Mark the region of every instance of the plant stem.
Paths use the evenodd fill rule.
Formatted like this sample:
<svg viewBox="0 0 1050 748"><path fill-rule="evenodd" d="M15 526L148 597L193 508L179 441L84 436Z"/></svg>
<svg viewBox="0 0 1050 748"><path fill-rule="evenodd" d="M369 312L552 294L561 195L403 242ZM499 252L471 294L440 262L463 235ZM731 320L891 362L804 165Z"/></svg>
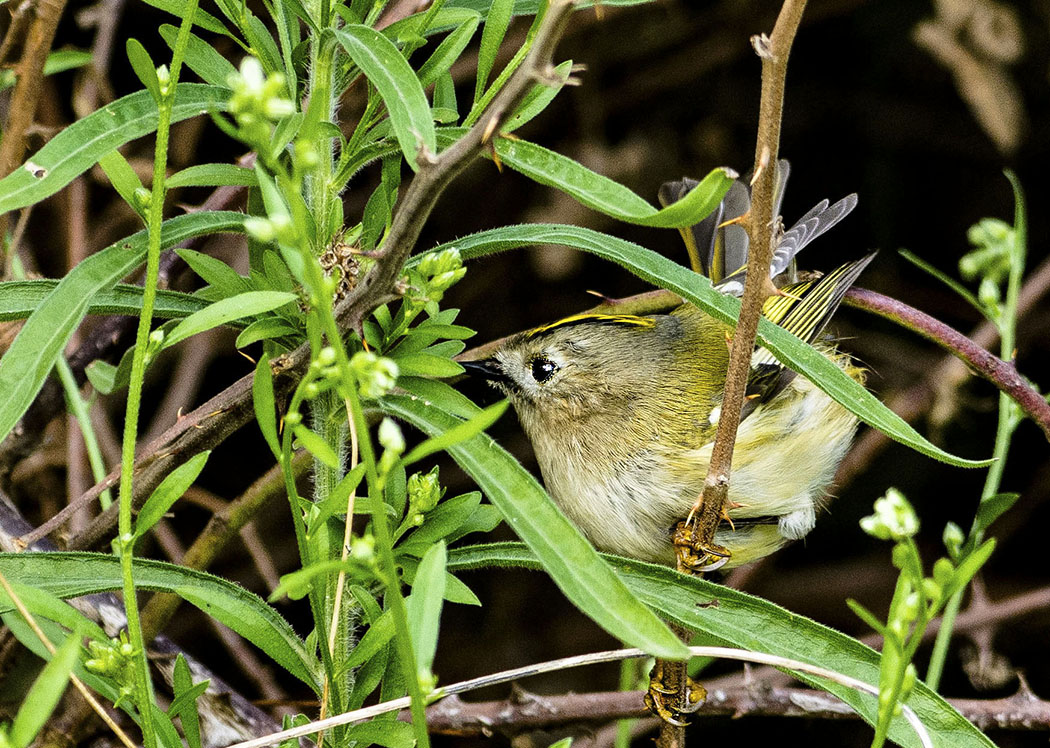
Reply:
<svg viewBox="0 0 1050 748"><path fill-rule="evenodd" d="M1006 296L998 324L1001 339L1000 356L1004 361L1012 361L1015 352L1016 328L1019 298L1027 251L1027 223L1024 196L1016 176L1007 170L1006 175L1010 182L1015 196L1014 243L1008 279ZM992 464L989 468L981 497L982 504L998 494L1013 433L1019 421L1015 404L1006 393L1000 391L997 429ZM953 594L946 606L931 656L926 678L927 686L936 691L939 686L955 621L960 609L963 596L968 584ZM967 547L975 547L981 542L983 533L976 525L976 519L967 542Z"/></svg>
<svg viewBox="0 0 1050 748"><path fill-rule="evenodd" d="M133 472L139 415L146 362L145 358L157 289L164 202L166 191L165 180L172 109L181 67L198 1L188 0L173 53L167 88L162 90L158 103L158 117L151 197L147 223L149 235L142 307L139 318L130 379L123 437L119 495L118 540L122 574L122 587L129 639L135 651L134 664L135 695L145 748L154 748L157 744L156 729L153 722L154 694L145 644L141 628L133 574L134 538L132 532Z"/></svg>
<svg viewBox="0 0 1050 748"><path fill-rule="evenodd" d="M99 445L92 424L88 405L81 396L72 371L64 357L59 357L56 361L56 368L65 393L69 409L76 419L80 428L93 478L97 484L105 478L107 473ZM103 510L108 509L113 502L111 492L107 489L100 492L99 501Z"/></svg>
<svg viewBox="0 0 1050 748"><path fill-rule="evenodd" d="M384 508L384 497L380 489L374 448L367 430L367 424L355 386L343 387L351 410L355 430L358 434L361 456L365 463L370 498L378 508L373 515L373 525L376 537L380 568L385 579L388 600L395 624L395 646L409 693L412 722L418 748L429 748L429 737L426 726L426 701L421 688L408 624L406 605L401 590L392 545L391 532Z"/></svg>

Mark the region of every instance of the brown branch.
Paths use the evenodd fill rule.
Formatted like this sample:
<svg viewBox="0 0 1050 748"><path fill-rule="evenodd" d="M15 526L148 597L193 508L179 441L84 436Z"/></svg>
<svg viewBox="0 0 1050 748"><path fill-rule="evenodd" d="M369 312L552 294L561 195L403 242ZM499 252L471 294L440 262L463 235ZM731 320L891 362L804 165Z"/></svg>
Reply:
<svg viewBox="0 0 1050 748"><path fill-rule="evenodd" d="M1013 362L1005 362L948 325L916 309L896 300L878 293L855 287L846 292L846 301L850 306L878 314L916 333L951 353L966 364L983 378L996 384L999 389L1017 403L1021 408L1044 432L1050 440L1050 404L1018 372Z"/></svg>
<svg viewBox="0 0 1050 748"><path fill-rule="evenodd" d="M647 713L641 705L644 694L640 692L601 692L540 697L517 689L508 700L468 703L456 696L449 697L427 709L427 725L432 732L460 736L490 735L497 732L512 735L526 731L578 725L594 725L620 719L646 717ZM771 687L758 683L709 691L707 702L692 716L696 719L718 716L775 716L817 719L860 719L855 711L836 697L822 691L803 688ZM1005 699L948 699L950 704L981 729L993 728L1032 731L1050 730L1050 702L1023 691Z"/></svg>
<svg viewBox="0 0 1050 748"><path fill-rule="evenodd" d="M957 387L973 369L968 369L951 350L952 356L946 357L920 382L888 399L887 405L906 421L913 422L930 407L939 392L949 391ZM890 442L889 438L875 429L868 429L858 439L840 467L836 479L836 484L842 486L850 482L885 449ZM1021 320L1050 290L1050 258L1047 258L1025 281L1018 299L1017 318ZM975 345L985 349L991 346L999 339L999 331L991 321L984 321L969 336ZM851 304L848 295L844 303Z"/></svg>
<svg viewBox="0 0 1050 748"><path fill-rule="evenodd" d="M33 18L28 30L21 60L16 67L16 81L9 108L9 117L3 132L4 136L0 146L0 177L10 174L21 161L24 154L26 135L34 121L40 96L43 91L43 69L52 45L57 28L67 0L37 0L31 5ZM0 237L7 234L7 215L0 215ZM5 257L3 276L7 278L10 259Z"/></svg>
<svg viewBox="0 0 1050 748"><path fill-rule="evenodd" d="M743 406L759 319L764 302L774 290L768 276L773 249L774 223L773 206L787 64L792 44L806 5L806 0L785 0L770 38L763 35L752 37L752 44L762 63L762 85L751 206L744 222L749 240L749 271L746 276L741 308L732 342L719 420L708 471L700 498L689 519L678 526L675 537L679 571L700 571L710 558L705 551L712 547L716 529L722 519L728 494L733 451ZM664 677L672 679L678 691L672 703L686 708L688 701L685 663L664 663ZM684 728L663 723L657 741L658 748L681 748L685 742Z"/></svg>

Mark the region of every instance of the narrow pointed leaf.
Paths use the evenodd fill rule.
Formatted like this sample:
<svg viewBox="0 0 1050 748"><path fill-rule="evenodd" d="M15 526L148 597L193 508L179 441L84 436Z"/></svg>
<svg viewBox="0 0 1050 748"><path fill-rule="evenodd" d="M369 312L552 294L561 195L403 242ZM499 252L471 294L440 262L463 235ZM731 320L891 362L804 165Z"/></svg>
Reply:
<svg viewBox="0 0 1050 748"><path fill-rule="evenodd" d="M103 156L121 146L156 129L158 117L157 105L148 91L140 91L112 102L62 130L14 172L0 180L0 213L15 210L37 202L57 192L94 165ZM173 123L214 110L224 111L230 92L226 89L204 84L180 83L177 88L171 115Z"/></svg>
<svg viewBox="0 0 1050 748"><path fill-rule="evenodd" d="M35 279L33 280L0 282L0 321L28 318L58 285L60 281L52 279ZM98 292L88 305L87 314L100 315L122 315L137 316L142 306L143 289L139 285L119 284L110 289ZM154 317L160 319L181 318L205 308L210 302L191 294L167 290L158 290L154 310Z"/></svg>
<svg viewBox="0 0 1050 748"><path fill-rule="evenodd" d="M208 573L189 569L168 563L135 558L133 575L138 589L175 593L246 638L295 676L319 693L319 664L286 621L259 597L232 582ZM122 587L120 560L113 555L81 552L42 552L38 553L0 553L0 572L8 578L64 598L109 591L119 591Z"/></svg>
<svg viewBox="0 0 1050 748"><path fill-rule="evenodd" d="M536 181L564 192L588 207L625 222L652 227L667 228L687 227L698 223L716 208L734 181L732 173L722 168L714 169L686 196L672 205L658 209L624 186L587 168L578 162L540 146L517 139L497 138L494 142L497 155L506 166L522 173Z"/></svg>
<svg viewBox="0 0 1050 748"><path fill-rule="evenodd" d="M336 37L354 62L376 88L387 108L393 129L405 157L411 168L416 171L416 156L421 147L426 147L431 154L437 153L436 139L429 105L418 78L398 49L388 38L371 28L360 25L350 25L334 31Z"/></svg>
<svg viewBox="0 0 1050 748"><path fill-rule="evenodd" d="M210 455L210 451L204 451L194 456L167 475L152 493L140 510L135 521L133 534L137 538L148 532L192 485L203 469Z"/></svg>
<svg viewBox="0 0 1050 748"><path fill-rule="evenodd" d="M274 291L249 291L216 302L182 320L165 338L164 343L166 348L192 336L219 326L274 310L297 299L296 294Z"/></svg>

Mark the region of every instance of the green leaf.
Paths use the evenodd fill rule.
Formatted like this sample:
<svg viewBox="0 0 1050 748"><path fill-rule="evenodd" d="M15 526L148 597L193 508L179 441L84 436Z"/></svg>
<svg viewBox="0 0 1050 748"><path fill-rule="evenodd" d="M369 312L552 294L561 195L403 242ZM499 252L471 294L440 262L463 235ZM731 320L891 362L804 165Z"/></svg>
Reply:
<svg viewBox="0 0 1050 748"><path fill-rule="evenodd" d="M573 60L567 60L555 67L552 71L552 78L556 78L559 82L555 85L546 82L535 85L525 96L515 112L501 129L502 133L510 133L515 131L542 112L546 108L562 89L569 79L573 64Z"/></svg>
<svg viewBox="0 0 1050 748"><path fill-rule="evenodd" d="M664 618L712 637L714 641L756 652L762 652L822 666L877 686L879 675L879 653L848 636L757 597L663 567L608 554L604 556L630 590ZM939 748L994 748L992 742L943 699L920 682L908 701ZM519 543L498 543L451 550L448 567L452 571L495 566L540 569L536 556ZM875 697L798 672L795 677L840 697L872 725L878 712ZM895 718L890 739L907 748L921 745L914 731L902 716Z"/></svg>
<svg viewBox="0 0 1050 748"><path fill-rule="evenodd" d="M171 507L192 485L204 467L210 455L210 451L204 451L194 456L167 475L146 501L139 512L135 522L133 533L135 538L141 537L155 525Z"/></svg>
<svg viewBox="0 0 1050 748"><path fill-rule="evenodd" d="M508 524L542 559L544 567L558 586L577 607L616 638L661 657L680 658L685 656L684 647L671 631L628 590L580 533L561 512L533 477L512 457L484 433L450 446L448 451L458 464L476 480L484 493L503 513ZM460 424L459 420L434 406L409 397L389 396L380 402L382 410L415 426L430 436L436 436Z"/></svg>
<svg viewBox="0 0 1050 748"><path fill-rule="evenodd" d="M59 284L59 280L45 279L0 282L0 321L27 318L48 296ZM137 316L142 306L143 289L140 285L120 284L110 289L96 293L88 306L87 314L104 315L122 315ZM154 318L165 319L184 317L206 307L209 302L191 294L166 290L158 290L154 310Z"/></svg>
<svg viewBox="0 0 1050 748"><path fill-rule="evenodd" d="M67 49L50 53L45 63L43 73L48 76L68 70L84 66L90 63L93 57L92 53L73 49ZM17 78L13 70L8 69L0 71L0 92L15 85Z"/></svg>
<svg viewBox="0 0 1050 748"><path fill-rule="evenodd" d="M374 744L388 748L412 748L416 742L413 728L411 724L387 719L377 719L370 722L354 725L348 729L344 737L349 744L364 745Z"/></svg>
<svg viewBox="0 0 1050 748"><path fill-rule="evenodd" d="M0 213L15 210L37 202L57 192L95 164L101 157L123 145L156 129L158 116L157 105L148 92L140 91L110 103L62 130L24 164L9 175L0 180ZM230 94L228 90L204 84L180 83L177 87L171 115L172 123L208 112L224 110Z"/></svg>
<svg viewBox="0 0 1050 748"><path fill-rule="evenodd" d="M168 347L197 334L231 322L271 311L294 301L298 298L295 294L275 291L248 291L232 297L222 299L182 320L165 338L163 347Z"/></svg>
<svg viewBox="0 0 1050 748"><path fill-rule="evenodd" d="M1020 497L1020 493L1000 493L983 500L978 507L972 534L979 537L1003 514L1009 510L1017 501Z"/></svg>
<svg viewBox="0 0 1050 748"><path fill-rule="evenodd" d="M85 369L85 373L88 380L96 391L104 395L111 394L116 388L116 381L117 367L104 360L98 359L89 364Z"/></svg>
<svg viewBox="0 0 1050 748"><path fill-rule="evenodd" d="M397 386L402 389L429 404L433 404L443 411L460 418L468 419L478 414L481 410L476 404L457 390L446 383L437 380L401 375L397 379Z"/></svg>
<svg viewBox="0 0 1050 748"><path fill-rule="evenodd" d="M970 582L983 565L988 561L996 546L996 542L994 538L988 540L967 555L957 567L950 584L946 585L944 592L945 600L950 597Z"/></svg>
<svg viewBox="0 0 1050 748"><path fill-rule="evenodd" d="M254 371L252 390L254 411L259 428L267 444L278 461L281 459L281 449L278 434L275 410L275 397L269 357L264 353L260 358Z"/></svg>
<svg viewBox="0 0 1050 748"><path fill-rule="evenodd" d="M135 558L133 576L138 589L175 593L246 638L280 665L319 693L320 668L318 663L285 620L259 597L239 586L217 576L168 563ZM0 572L9 578L64 598L120 590L123 585L119 558L107 554L72 552L0 553Z"/></svg>
<svg viewBox="0 0 1050 748"><path fill-rule="evenodd" d="M411 376L438 378L445 378L457 376L463 373L464 369L460 364L445 357L423 352L405 354L401 356L394 355L393 358L396 362L400 373Z"/></svg>
<svg viewBox="0 0 1050 748"><path fill-rule="evenodd" d="M478 54L477 73L474 99L475 105L485 91L489 76L511 19L514 4L514 0L492 0L486 17Z"/></svg>
<svg viewBox="0 0 1050 748"><path fill-rule="evenodd" d="M448 71L454 62L459 58L476 31L480 22L480 15L471 15L461 23L441 41L430 56L418 70L418 76L421 84L424 88L433 83ZM435 107L439 105L435 93Z"/></svg>
<svg viewBox="0 0 1050 748"><path fill-rule="evenodd" d="M439 540L446 538L463 525L480 506L482 497L480 492L471 492L441 502L437 507L426 515L424 524L414 530L408 538L397 546L396 550L398 554L414 555L420 557Z"/></svg>
<svg viewBox="0 0 1050 748"><path fill-rule="evenodd" d="M406 606L409 628L416 658L417 673L422 676L429 673L435 656L440 625L440 617L445 593L447 552L444 542L439 541L427 551L416 572L411 593L406 600Z"/></svg>
<svg viewBox="0 0 1050 748"><path fill-rule="evenodd" d="M46 724L62 696L69 681L71 672L81 650L78 635L70 635L56 651L28 691L22 704L10 728L9 739L13 748L25 748L30 745Z"/></svg>
<svg viewBox="0 0 1050 748"><path fill-rule="evenodd" d="M586 251L621 265L642 279L678 294L707 313L727 324L735 324L741 301L716 291L708 279L646 248L599 232L572 226L537 224L500 228L468 236L438 247L433 252L455 246L466 260L516 248L538 244L563 245ZM758 330L758 341L782 362L803 375L860 419L890 437L932 458L960 467L984 467L991 463L987 460L969 460L947 453L925 439L908 424L825 356L790 333L762 318ZM418 262L421 255L416 255L408 265Z"/></svg>
<svg viewBox="0 0 1050 748"><path fill-rule="evenodd" d="M468 420L457 424L440 435L426 440L411 450L402 459L403 464L407 467L432 454L447 449L454 444L464 441L486 430L498 420L506 411L509 406L509 400L503 400L488 407Z"/></svg>
<svg viewBox="0 0 1050 748"><path fill-rule="evenodd" d="M627 7L649 3L654 0L582 0L574 5L575 11L591 8L597 5L603 7ZM457 10L470 9L485 15L492 4L492 0L447 0L445 11L450 12ZM525 15L534 16L540 11L541 0L516 0L513 11L515 16Z"/></svg>
<svg viewBox="0 0 1050 748"><path fill-rule="evenodd" d="M355 668L368 661L382 650L392 639L395 633L394 621L391 611L386 611L380 616L374 620L348 657L344 665L347 669Z"/></svg>
<svg viewBox="0 0 1050 748"><path fill-rule="evenodd" d="M331 517L337 514L345 514L350 494L357 488L364 476L366 467L365 463L360 463L341 478L330 494L322 503L316 504L317 514L309 518L310 531L308 529L308 537L312 528L320 527ZM355 499L354 514L359 513L360 508L357 503L368 497L359 497Z"/></svg>
<svg viewBox="0 0 1050 748"><path fill-rule="evenodd" d="M224 24L217 18L197 7L194 13L193 23L203 29L233 38ZM181 19L185 17L189 4L188 0L144 0L147 4L167 12Z"/></svg>
<svg viewBox="0 0 1050 748"><path fill-rule="evenodd" d="M258 186L255 170L230 164L213 163L191 166L178 172L166 179L166 186L170 189L185 187L247 186L251 187Z"/></svg>
<svg viewBox="0 0 1050 748"><path fill-rule="evenodd" d="M133 38L129 38L126 43L126 53L132 68L136 75L153 98L158 103L161 99L160 85L157 73L156 67L148 53L140 42Z"/></svg>
<svg viewBox="0 0 1050 748"><path fill-rule="evenodd" d="M90 256L75 266L37 307L24 324L17 337L0 361L0 392L5 393L0 403L0 441L6 436L34 399L50 370L89 308L92 297L98 292L111 286L142 263L146 254L147 232L142 231ZM167 248L194 236L206 234L243 232L243 215L235 212L204 212L175 217L162 225L161 248ZM0 180L0 193L3 189L5 180Z"/></svg>
<svg viewBox="0 0 1050 748"><path fill-rule="evenodd" d="M733 182L735 175L723 168L714 169L692 190L678 202L659 210L625 187L558 153L521 140L496 137L494 141L496 154L504 164L540 183L565 192L586 206L624 222L659 228L677 228L688 227L698 223L716 208Z"/></svg>
<svg viewBox="0 0 1050 748"><path fill-rule="evenodd" d="M200 721L196 701L208 688L209 680L194 684L192 674L183 654L179 653L176 657L173 673L173 682L174 698L168 709L168 713L177 715L180 719L189 748L201 748Z"/></svg>
<svg viewBox="0 0 1050 748"><path fill-rule="evenodd" d="M137 198L136 194L143 186L136 173L124 157L115 149L102 157L99 161L99 165L110 180L114 188L125 202L142 218L145 214L143 206Z"/></svg>
<svg viewBox="0 0 1050 748"><path fill-rule="evenodd" d="M337 469L341 467L339 458L333 449L321 436L302 425L296 425L293 430L295 437L303 447L322 463L333 469Z"/></svg>
<svg viewBox="0 0 1050 748"><path fill-rule="evenodd" d="M395 134L408 164L413 170L417 170L416 156L422 146L432 154L437 154L436 140L429 105L419 80L397 48L388 38L371 28L360 25L350 25L333 32L345 50L374 86L386 105Z"/></svg>
<svg viewBox="0 0 1050 748"><path fill-rule="evenodd" d="M235 67L212 46L197 36L190 33L185 51L185 64L205 82L214 86L223 87L227 86L229 77L237 72ZM169 24L162 24L159 29L159 33L170 48L174 50L179 29Z"/></svg>
<svg viewBox="0 0 1050 748"><path fill-rule="evenodd" d="M288 337L295 338L299 337L300 331L286 320L275 317L265 317L249 324L238 336L235 342L236 348L243 348L256 342L278 338Z"/></svg>
<svg viewBox="0 0 1050 748"><path fill-rule="evenodd" d="M208 284L216 289L222 297L231 297L247 292L250 288L248 282L226 263L218 259L194 250L180 248L175 250L176 254L187 263L190 268Z"/></svg>

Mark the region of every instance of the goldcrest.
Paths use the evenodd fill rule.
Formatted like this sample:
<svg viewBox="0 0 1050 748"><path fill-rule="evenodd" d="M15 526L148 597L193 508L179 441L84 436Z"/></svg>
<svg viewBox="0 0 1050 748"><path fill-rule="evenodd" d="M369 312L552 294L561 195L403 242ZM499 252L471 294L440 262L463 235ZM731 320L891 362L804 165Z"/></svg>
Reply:
<svg viewBox="0 0 1050 748"><path fill-rule="evenodd" d="M513 336L488 359L464 363L469 372L483 377L509 397L534 448L549 494L599 550L659 563L674 564L673 529L688 514L700 495L708 467L721 407L732 329L687 303L668 313L642 316L607 314L580 314ZM805 378L779 364L768 351L758 348L753 355L747 402L736 440L727 515L714 540L730 552L729 567L748 563L806 535L814 526L816 513L855 431L856 418ZM811 343L860 382L864 372L819 336L844 295L874 255L844 265L820 279L797 283L793 258L802 247L843 218L856 205L856 195L829 206L825 200L779 238L770 272L784 293L768 300L762 312L771 320ZM747 255L746 234L739 226L722 224L748 210L750 198L747 188L737 181L715 214L684 234L692 255L722 291L739 294ZM663 201L671 202L696 184L686 179L661 189ZM787 163L780 162L778 195L787 179Z"/></svg>

